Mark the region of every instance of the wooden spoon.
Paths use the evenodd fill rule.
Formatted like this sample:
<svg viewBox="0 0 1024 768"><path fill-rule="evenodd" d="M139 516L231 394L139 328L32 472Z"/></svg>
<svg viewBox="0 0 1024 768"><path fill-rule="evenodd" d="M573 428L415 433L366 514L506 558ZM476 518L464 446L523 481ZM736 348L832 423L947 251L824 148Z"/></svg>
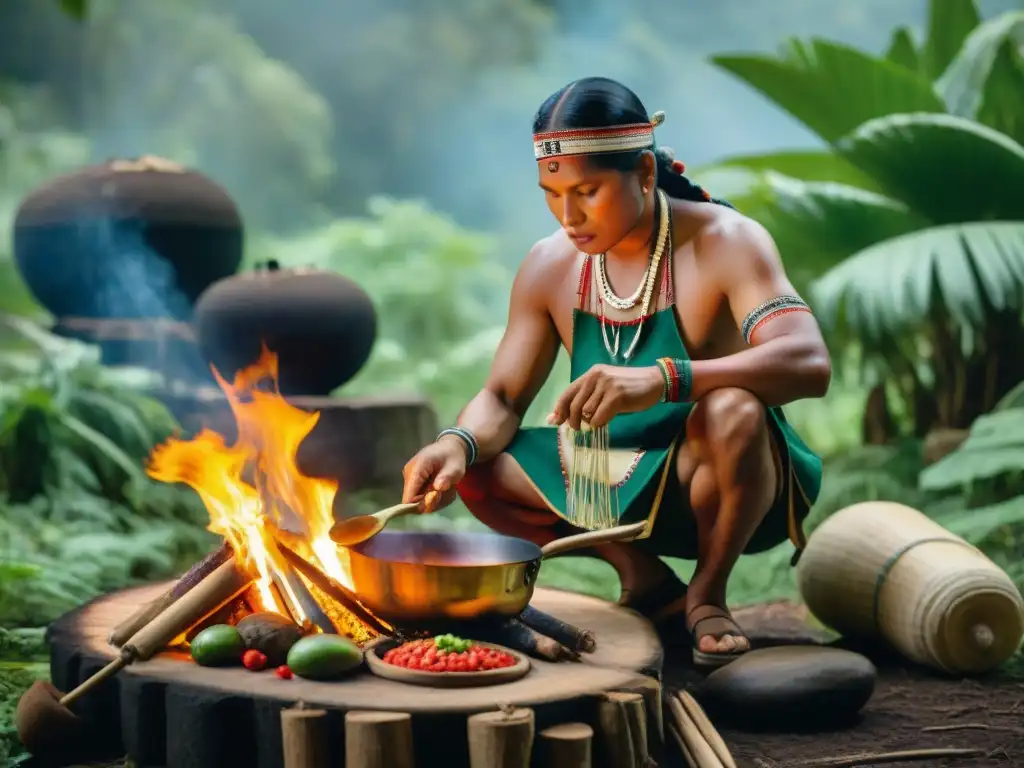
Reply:
<svg viewBox="0 0 1024 768"><path fill-rule="evenodd" d="M341 546L350 547L363 543L378 534L392 520L399 517L420 512L421 501L392 506L373 514L356 516L337 522L329 532L329 536L333 542ZM432 491L426 494L422 503L427 510L433 505L437 495L437 491Z"/></svg>

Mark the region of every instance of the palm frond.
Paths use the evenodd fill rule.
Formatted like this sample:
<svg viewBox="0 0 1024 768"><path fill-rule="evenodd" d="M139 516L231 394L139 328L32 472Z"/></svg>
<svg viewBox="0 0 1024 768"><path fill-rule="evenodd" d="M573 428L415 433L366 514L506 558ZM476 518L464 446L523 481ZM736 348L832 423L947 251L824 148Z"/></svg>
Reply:
<svg viewBox="0 0 1024 768"><path fill-rule="evenodd" d="M842 326L868 341L878 341L921 323L937 304L941 304L961 327L978 327L984 320L985 303L999 309L1020 309L1024 295L1024 221L973 223L930 228L879 243L852 256L813 283L811 296L823 327L834 330Z"/></svg>

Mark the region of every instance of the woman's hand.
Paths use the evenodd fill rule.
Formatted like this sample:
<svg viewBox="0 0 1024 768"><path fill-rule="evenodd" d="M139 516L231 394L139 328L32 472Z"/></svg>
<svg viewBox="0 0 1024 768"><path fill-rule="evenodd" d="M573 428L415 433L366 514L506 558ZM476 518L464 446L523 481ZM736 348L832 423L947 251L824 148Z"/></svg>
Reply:
<svg viewBox="0 0 1024 768"><path fill-rule="evenodd" d="M455 485L465 476L467 456L466 449L460 438L453 435L446 435L439 440L421 449L406 465L403 470L404 482L403 503L420 502L423 512L434 512L451 504L456 498Z"/></svg>
<svg viewBox="0 0 1024 768"><path fill-rule="evenodd" d="M658 366L642 367L625 367L602 365L596 365L570 384L559 398L548 420L548 424L559 425L567 421L574 430L579 430L583 421L594 427L606 426L617 414L646 410L661 401L665 386L663 374Z"/></svg>

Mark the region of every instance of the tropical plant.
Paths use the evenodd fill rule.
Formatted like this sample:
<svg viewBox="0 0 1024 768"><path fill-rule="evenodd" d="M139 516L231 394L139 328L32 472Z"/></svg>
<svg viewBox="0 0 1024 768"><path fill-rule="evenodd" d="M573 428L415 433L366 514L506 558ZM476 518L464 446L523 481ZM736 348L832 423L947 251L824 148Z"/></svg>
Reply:
<svg viewBox="0 0 1024 768"><path fill-rule="evenodd" d="M176 425L162 405L143 394L152 383L146 372L108 369L100 366L96 349L55 337L24 321L7 318L8 325L14 327L33 345L24 351L6 350L0 357L0 506L5 512L0 518L0 626L39 626L100 591L144 579L168 575L209 547L205 513L192 494L148 480L141 467L152 447L175 431Z"/></svg>
<svg viewBox="0 0 1024 768"><path fill-rule="evenodd" d="M1024 106L1019 96L1024 79L1024 60L1011 42L1024 34L1024 13L1009 13L981 24L973 0L932 0L928 38L918 46L907 29L896 30L886 57L874 57L828 41L791 41L780 56L717 56L712 61L761 92L816 133L828 147L820 151L733 158L704 171L708 174L732 174L732 186L742 185L738 201L773 232L798 287L807 291L824 329L836 345L854 345L862 352L858 364L877 391L897 396L905 427L920 437L934 428L965 427L1024 377L1024 361L1017 352L1024 340L1020 311L1024 308L1024 149L1019 142ZM884 395L874 397L865 419L892 423Z"/></svg>

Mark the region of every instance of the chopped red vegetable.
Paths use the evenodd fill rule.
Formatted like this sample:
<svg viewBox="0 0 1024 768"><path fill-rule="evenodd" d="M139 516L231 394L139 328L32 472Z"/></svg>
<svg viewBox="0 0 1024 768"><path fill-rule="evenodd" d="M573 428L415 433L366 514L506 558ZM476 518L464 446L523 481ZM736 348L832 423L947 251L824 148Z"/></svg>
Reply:
<svg viewBox="0 0 1024 768"><path fill-rule="evenodd" d="M279 678L287 680L293 678L293 673L287 665L283 665L276 668L275 673Z"/></svg>
<svg viewBox="0 0 1024 768"><path fill-rule="evenodd" d="M414 670L437 672L469 672L484 671L511 667L517 663L517 659L507 652L474 644L470 645L466 651L454 653L438 649L433 639L408 642L386 652L383 658L385 662L396 666Z"/></svg>
<svg viewBox="0 0 1024 768"><path fill-rule="evenodd" d="M254 649L249 649L243 653L242 662L244 667L252 671L258 671L262 670L266 667L268 659L266 655L259 651Z"/></svg>

